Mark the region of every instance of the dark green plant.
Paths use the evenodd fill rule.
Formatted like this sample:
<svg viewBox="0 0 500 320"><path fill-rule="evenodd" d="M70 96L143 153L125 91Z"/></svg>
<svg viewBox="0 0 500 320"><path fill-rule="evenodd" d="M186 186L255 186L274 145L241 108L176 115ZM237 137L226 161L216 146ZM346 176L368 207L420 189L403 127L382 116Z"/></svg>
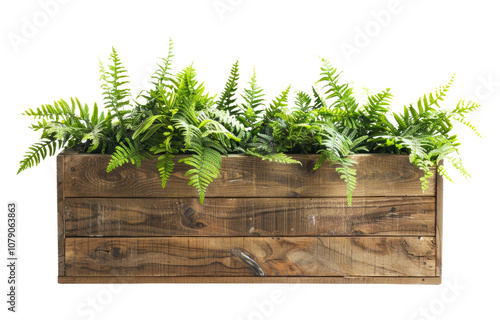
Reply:
<svg viewBox="0 0 500 320"><path fill-rule="evenodd" d="M479 135L476 129L465 117L480 107L477 103L461 101L453 109L444 109L440 106L453 81L422 97L416 103L404 106L401 113L390 112L391 93L389 88L375 94L365 89L365 101L357 101L352 85L339 82L341 73L323 58L320 79L312 87L311 94L288 87L266 106L263 90L257 83L256 71L238 99L239 63L234 62L224 89L218 98L206 92L205 86L196 79L196 72L192 65L177 73L171 72L173 44L170 40L168 57L161 59L152 77L152 89L141 92L138 100L131 99L125 68L113 47L110 57L110 64L106 67L101 61L101 75L105 112L99 112L97 104L91 109L74 97L69 105L63 100L25 111L23 115L32 116L37 121L29 127L41 133L40 141L31 146L20 164L19 172L36 165L43 159L63 148L73 148L81 152L111 154L108 172L129 162L140 166L143 159L156 159L163 188L175 166L174 155L185 154L178 160L192 167L186 173L189 178L189 184L196 188L202 204L208 186L219 174L222 156L229 153L242 153L281 163L300 164L290 154L321 154L314 168L318 170L325 162L336 166L336 170L347 185L347 198L350 205L356 182L356 162L348 156L358 153L382 153L407 154L411 163L422 170L422 187L424 191L435 166L438 173L451 181L450 174L444 169L442 161L447 159L467 180L470 176L463 166L458 153L458 137L452 133L453 124L460 123L470 128Z"/></svg>

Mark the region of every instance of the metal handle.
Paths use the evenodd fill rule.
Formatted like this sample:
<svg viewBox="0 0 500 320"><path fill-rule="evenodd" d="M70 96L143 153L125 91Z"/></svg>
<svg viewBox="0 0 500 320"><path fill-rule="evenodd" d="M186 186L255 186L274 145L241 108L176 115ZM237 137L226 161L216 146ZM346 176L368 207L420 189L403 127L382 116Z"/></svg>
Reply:
<svg viewBox="0 0 500 320"><path fill-rule="evenodd" d="M250 257L250 256L239 249L232 249L231 251L231 255L237 257L243 262L249 266L253 271L255 276L264 277L265 275L264 271L262 269L255 260Z"/></svg>

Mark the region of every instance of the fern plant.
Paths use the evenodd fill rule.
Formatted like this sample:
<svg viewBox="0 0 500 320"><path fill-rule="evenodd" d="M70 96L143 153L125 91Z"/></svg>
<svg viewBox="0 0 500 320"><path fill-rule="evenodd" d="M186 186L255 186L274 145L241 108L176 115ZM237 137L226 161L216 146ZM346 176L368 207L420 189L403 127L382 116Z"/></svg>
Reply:
<svg viewBox="0 0 500 320"><path fill-rule="evenodd" d="M480 107L478 103L461 101L453 108L441 108L442 104L454 80L419 98L417 102L403 106L402 112L391 112L390 106L393 96L389 88L377 93L365 89L364 99L359 100L352 85L341 82L341 73L325 59L321 59L321 67L318 81L312 85L310 92L292 89L290 85L267 104L254 69L246 88L238 95L239 65L237 60L232 66L227 80L220 95L209 95L203 83L199 82L194 67L190 65L176 73L172 70L173 44L171 39L167 57L160 59L151 79L152 88L141 92L135 100L129 96L127 70L113 47L107 65L100 61L101 84L104 111L100 111L97 103L90 107L73 97L68 103L62 99L35 109L27 109L23 114L35 118L30 129L41 132L40 140L31 146L20 163L18 173L34 166L63 148L72 148L80 152L111 154L107 170L111 171L128 163L138 166L145 160L155 159L162 186L165 187L178 159L190 167L187 171L188 184L194 186L203 204L209 184L218 177L223 155L230 153L240 153L258 157L263 160L292 165L301 164L291 154L320 154L314 170L326 164L334 165L342 180L346 182L347 202L351 204L356 185L356 162L350 155L358 153L388 153L408 155L409 161L422 170L421 180L423 192L428 186L428 181L434 171L451 181L451 174L442 166L445 159L466 178L470 178L460 159L458 137L452 132L455 124L467 126L480 137L478 130L468 119L469 115Z"/></svg>
<svg viewBox="0 0 500 320"><path fill-rule="evenodd" d="M170 53L153 75L154 89L142 96L148 101L139 107L147 111L148 117L144 118L143 114L138 112L133 113L136 117L131 138L134 142L127 141L128 147L123 143L115 151L108 167L108 172L129 161L140 165L142 159L151 157L159 153L157 167L164 188L175 166L173 159L175 154L182 152L189 155L179 160L193 167L185 173L189 178L189 184L197 189L201 204L204 199L208 185L218 176L221 163L221 155L226 154L231 146L230 140L239 141L237 134L244 129L227 108L220 109L216 107L215 98L205 92L205 87L196 80L196 71L191 65L172 78L170 72L170 66L173 55ZM218 105L230 106L230 92ZM225 126L230 127L232 131L228 130Z"/></svg>

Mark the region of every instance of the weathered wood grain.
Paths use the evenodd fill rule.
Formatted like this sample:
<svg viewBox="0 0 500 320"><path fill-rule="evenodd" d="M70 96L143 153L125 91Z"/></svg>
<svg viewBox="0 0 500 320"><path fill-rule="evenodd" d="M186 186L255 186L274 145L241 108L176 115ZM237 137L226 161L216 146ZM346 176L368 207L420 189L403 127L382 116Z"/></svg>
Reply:
<svg viewBox="0 0 500 320"><path fill-rule="evenodd" d="M380 197L354 198L350 208L345 198L208 198L202 206L197 198L154 198L150 199L138 198L69 198L65 200L65 212L66 236L191 236L292 236L397 235L401 236L410 235L435 236L435 197Z"/></svg>
<svg viewBox="0 0 500 320"><path fill-rule="evenodd" d="M435 226L436 236L436 243L437 247L436 252L436 276L442 276L442 258L443 236L443 179L439 174L436 179L436 222Z"/></svg>
<svg viewBox="0 0 500 320"><path fill-rule="evenodd" d="M65 269L64 271L65 263L65 221L64 217L65 213L64 202L64 156L60 154L57 157L57 212L58 248L58 276L65 276Z"/></svg>
<svg viewBox="0 0 500 320"><path fill-rule="evenodd" d="M92 283L96 284L103 283L227 283L298 283L321 284L414 284L441 284L441 277L170 277L158 276L154 277L142 276L119 277L97 276L72 277L66 276L58 278L58 282L64 284Z"/></svg>
<svg viewBox="0 0 500 320"><path fill-rule="evenodd" d="M206 197L344 197L346 193L346 185L335 170L335 166L326 165L317 170L313 170L318 155L292 155L303 164L279 164L248 156L233 155L223 158L220 176L208 188ZM197 196L195 189L187 184L188 179L184 174L188 169L187 165L177 163L165 189L162 188L154 161L145 160L140 168L127 164L108 173L106 169L110 155L69 154L64 156L64 181L65 197L170 197L177 198ZM407 156L383 154L364 154L351 156L357 163L357 185L354 195L358 197L375 196L435 196L435 180L431 181L427 190L423 195L419 178L423 175L420 170L410 163Z"/></svg>
<svg viewBox="0 0 500 320"><path fill-rule="evenodd" d="M265 237L249 238L245 237L195 238L179 237L147 238L66 238L66 276L255 276L257 269L248 262L240 258L242 253L255 262L265 275L271 277L296 276L411 276L415 277L435 276L435 239L431 237L293 237L275 238Z"/></svg>

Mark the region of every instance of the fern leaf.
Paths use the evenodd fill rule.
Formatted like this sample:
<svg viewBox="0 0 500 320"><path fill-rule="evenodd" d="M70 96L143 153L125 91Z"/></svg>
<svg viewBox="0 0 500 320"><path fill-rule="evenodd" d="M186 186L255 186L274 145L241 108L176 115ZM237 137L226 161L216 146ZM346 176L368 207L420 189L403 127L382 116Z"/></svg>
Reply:
<svg viewBox="0 0 500 320"><path fill-rule="evenodd" d="M466 121L465 118L466 117L457 116L453 116L453 119L464 125L473 131L478 137L482 138L482 136L474 125L472 125L470 121Z"/></svg>
<svg viewBox="0 0 500 320"><path fill-rule="evenodd" d="M232 115L239 115L240 112L236 103L236 97L235 97L237 89L237 82L239 79L239 66L237 60L233 65L231 69L230 75L226 83L224 91L221 97L217 103L217 109L227 111Z"/></svg>
<svg viewBox="0 0 500 320"><path fill-rule="evenodd" d="M366 110L367 116L370 120L374 120L378 119L382 116L389 111L388 105L389 105L391 100L393 96L390 92L390 87L380 93L372 95L368 95L367 101L364 106L365 110Z"/></svg>
<svg viewBox="0 0 500 320"><path fill-rule="evenodd" d="M137 139L138 135L139 136L152 126L156 119L163 117L163 115L155 115L147 118L137 127L133 135L132 134L132 139Z"/></svg>
<svg viewBox="0 0 500 320"><path fill-rule="evenodd" d="M449 181L453 183L454 182L451 177L445 169L443 165L439 165L437 169L438 174L439 174L444 177Z"/></svg>
<svg viewBox="0 0 500 320"><path fill-rule="evenodd" d="M137 142L132 143L128 138L125 138L125 141L120 143L120 145L116 147L115 151L112 155L109 163L107 168L107 172L109 172L116 168L121 166L126 163L130 162L137 165L139 168L142 160L146 158L152 159L151 155L140 147Z"/></svg>
<svg viewBox="0 0 500 320"><path fill-rule="evenodd" d="M282 152L278 153L272 153L264 155L258 153L254 151L248 150L244 153L261 158L263 160L268 160L268 161L280 163L285 164L290 164L294 163L299 164L302 166L302 163L283 153Z"/></svg>
<svg viewBox="0 0 500 320"><path fill-rule="evenodd" d="M346 158L340 158L336 159L336 163L341 165L335 169L340 174L340 178L346 182L347 192L347 201L350 207L352 204L352 198L356 185L356 170L353 168L356 163L357 162L349 158L345 157Z"/></svg>
<svg viewBox="0 0 500 320"><path fill-rule="evenodd" d="M312 100L310 96L304 92L302 91L298 91L296 97L295 105L299 108L298 109L304 112L309 112L311 109L311 102Z"/></svg>
<svg viewBox="0 0 500 320"><path fill-rule="evenodd" d="M242 97L246 102L242 105L242 109L246 112L251 111L252 114L258 115L263 111L259 108L264 105L264 101L263 97L266 96L262 93L263 89L257 85L257 81L255 69L254 68L253 74L249 83L250 87L249 89L245 88ZM251 120L255 122L255 119Z"/></svg>
<svg viewBox="0 0 500 320"><path fill-rule="evenodd" d="M111 62L106 69L101 60L100 63L100 67L101 79L104 83L102 85L105 107L113 110L113 116L118 118L120 126L120 130L117 136L117 141L120 141L123 136L126 127L124 117L129 111L122 110L124 106L128 105L130 101L127 99L130 94L130 89L124 87L125 84L130 83L125 79L129 76L126 75L126 70L123 66L121 61L114 47L113 47L109 59Z"/></svg>
<svg viewBox="0 0 500 320"><path fill-rule="evenodd" d="M29 168L33 167L37 165L44 159L48 156L53 156L63 145L61 141L47 139L43 139L29 147L29 150L25 153L24 157L20 162L20 166L17 172L17 174Z"/></svg>
<svg viewBox="0 0 500 320"><path fill-rule="evenodd" d="M215 108L209 108L200 113L199 118L201 120L210 119L215 120L226 127L230 132L234 135L246 129L244 125L233 115L231 115L229 111L225 110L219 110Z"/></svg>
<svg viewBox="0 0 500 320"><path fill-rule="evenodd" d="M199 195L200 203L203 204L206 193L207 186L219 175L219 170L221 167L221 153L223 149L211 140L206 137L192 140L191 146L188 150L193 151L195 154L185 158L180 159L179 162L183 162L195 168L187 171L185 175L189 177L188 185L191 185L197 189Z"/></svg>
<svg viewBox="0 0 500 320"><path fill-rule="evenodd" d="M417 105L420 114L431 110L433 105L440 107L439 101L443 101L452 84L454 80L454 74L449 82L445 85L441 86L436 89L434 93L429 93L428 98L424 93L424 97L419 98Z"/></svg>
<svg viewBox="0 0 500 320"><path fill-rule="evenodd" d="M266 118L269 120L273 119L277 114L282 112L284 113L287 111L286 108L288 101L288 96L291 86L288 86L285 90L280 93L280 95L273 100L270 105L266 110Z"/></svg>
<svg viewBox="0 0 500 320"><path fill-rule="evenodd" d="M163 189L165 187L168 179L173 171L174 167L174 163L172 159L173 159L174 155L170 154L171 153L166 152L159 157L156 165L161 179Z"/></svg>
<svg viewBox="0 0 500 320"><path fill-rule="evenodd" d="M400 137L400 144L407 148L409 151L409 159L413 164L417 164L417 160L426 158L426 147L430 147L429 137L425 136L411 136L407 137Z"/></svg>
<svg viewBox="0 0 500 320"><path fill-rule="evenodd" d="M338 84L341 72L337 72L337 69L331 66L331 65L326 59L322 59L323 65L321 68L321 77L318 83L321 82L326 84L322 87L327 89L325 93L327 100L332 98L336 98L331 107L337 108L341 108L351 113L357 110L358 105L355 98L353 93L353 89L347 84ZM350 121L352 123L352 117Z"/></svg>
<svg viewBox="0 0 500 320"><path fill-rule="evenodd" d="M334 150L322 150L322 154L320 158L313 169L317 170L327 159L330 163L330 165L338 165L335 169L340 176L340 178L346 182L346 193L347 199L349 206L352 206L352 198L356 185L356 170L354 167L357 163L356 161L351 159L347 157L342 157L338 156Z"/></svg>
<svg viewBox="0 0 500 320"><path fill-rule="evenodd" d="M481 107L481 105L472 101L468 101L466 104L464 100L460 100L456 107L451 112L451 113L459 115L463 117L465 113L470 113L476 110Z"/></svg>
<svg viewBox="0 0 500 320"><path fill-rule="evenodd" d="M160 87L165 86L165 81L169 81L175 83L174 79L172 78L172 74L170 73L172 61L173 56L174 58L173 49L173 41L170 37L169 42L169 49L168 53L167 58L160 58L162 63L157 64L158 68L157 69L152 76L153 80L153 84L157 91Z"/></svg>

